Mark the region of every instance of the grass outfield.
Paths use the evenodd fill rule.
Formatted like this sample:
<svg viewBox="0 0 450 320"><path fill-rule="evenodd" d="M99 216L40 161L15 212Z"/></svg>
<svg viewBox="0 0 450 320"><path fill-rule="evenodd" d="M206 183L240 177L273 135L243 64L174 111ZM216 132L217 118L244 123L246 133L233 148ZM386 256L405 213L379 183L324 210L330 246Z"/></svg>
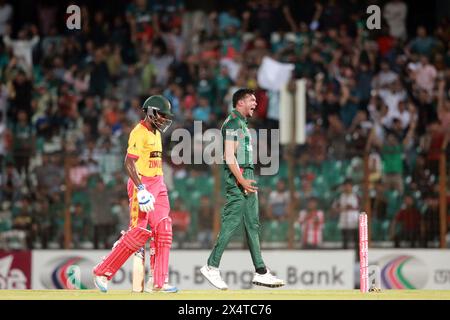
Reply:
<svg viewBox="0 0 450 320"><path fill-rule="evenodd" d="M230 290L226 291L212 290L184 290L175 294L163 293L132 293L127 290L112 290L107 293L101 293L95 290L0 290L0 300L242 300L326 300L450 300L450 290L387 290L377 293L371 293L363 294L356 290Z"/></svg>

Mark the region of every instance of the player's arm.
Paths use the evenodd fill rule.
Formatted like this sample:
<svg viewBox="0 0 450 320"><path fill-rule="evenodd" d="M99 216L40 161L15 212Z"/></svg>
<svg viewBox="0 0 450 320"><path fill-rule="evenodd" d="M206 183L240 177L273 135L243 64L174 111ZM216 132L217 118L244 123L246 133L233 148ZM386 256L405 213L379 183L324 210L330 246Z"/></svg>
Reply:
<svg viewBox="0 0 450 320"><path fill-rule="evenodd" d="M127 154L125 158L124 165L128 175L133 182L137 188L137 198L139 203L139 207L141 211L148 212L154 210L154 204L155 200L153 195L147 190L145 186L142 182L139 176L138 171L136 167L136 162L139 158L142 148L142 142L138 134L132 131L129 138L128 145Z"/></svg>
<svg viewBox="0 0 450 320"><path fill-rule="evenodd" d="M137 159L138 158L132 157L134 156L127 155L125 158L124 166L128 175L135 185L137 187L140 185L142 185L142 182L137 172L137 171L135 163Z"/></svg>
<svg viewBox="0 0 450 320"><path fill-rule="evenodd" d="M145 212L154 211L154 204L155 200L153 195L146 189L139 176L137 171L135 162L138 159L131 155L127 154L125 158L125 168L128 175L138 189L137 197L139 204L140 210Z"/></svg>
<svg viewBox="0 0 450 320"><path fill-rule="evenodd" d="M238 141L229 140L225 140L225 148L224 152L225 162L235 177L238 183L243 187L245 191L250 192L256 192L258 187L251 185L257 181L253 180L245 179L242 174L238 163L235 155L237 151L238 145Z"/></svg>

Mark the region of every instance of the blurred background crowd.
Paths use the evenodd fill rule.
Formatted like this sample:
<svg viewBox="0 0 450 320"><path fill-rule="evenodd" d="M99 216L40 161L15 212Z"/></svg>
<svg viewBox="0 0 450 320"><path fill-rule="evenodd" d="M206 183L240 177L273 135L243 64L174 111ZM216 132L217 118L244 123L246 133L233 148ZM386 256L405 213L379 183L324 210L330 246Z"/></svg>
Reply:
<svg viewBox="0 0 450 320"><path fill-rule="evenodd" d="M172 130L184 127L194 136L193 120L202 121L203 129L218 128L231 108L231 96L240 86L256 89L258 107L250 124L255 128L279 129L279 91L260 88L257 76L262 59L267 56L280 62L294 64L293 79L307 79L306 143L296 147L295 202L289 196L285 150L281 149L278 175L258 177L263 246L287 247L288 208L293 205L295 212L295 246L301 248L347 248L353 246L357 233L357 215L368 205L363 203L364 165L368 166L371 237L374 246L439 247L439 203L440 159L447 151L447 139L450 128L450 22L447 4L436 0L421 4L399 0L386 1L326 0L283 1L255 0L244 1L122 0L103 2L76 1L81 9L81 30L66 29L67 1L0 1L0 247L19 248L64 248L65 216L71 215L72 248L109 248L128 224L128 204L123 163L129 132L143 116L139 105L151 94L163 94L171 100L175 117L173 125L164 137L165 178L169 189L174 225L174 246L188 248L209 248L214 238L215 207L224 200L212 197L214 181L210 166L202 165L173 165L170 156ZM381 9L381 30L367 30L368 4L377 4ZM242 234L237 234L235 244L242 246Z"/></svg>

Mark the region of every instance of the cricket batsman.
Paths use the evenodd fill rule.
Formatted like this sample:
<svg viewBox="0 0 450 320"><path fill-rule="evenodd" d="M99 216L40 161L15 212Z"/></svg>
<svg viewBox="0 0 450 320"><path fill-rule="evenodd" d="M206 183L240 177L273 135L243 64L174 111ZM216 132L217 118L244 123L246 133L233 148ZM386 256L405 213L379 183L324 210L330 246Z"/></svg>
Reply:
<svg viewBox="0 0 450 320"><path fill-rule="evenodd" d="M259 234L260 225L258 208L257 187L253 185L255 183L252 156L251 136L247 126L247 118L252 116L257 104L255 95L253 90L244 88L235 92L232 99L234 109L226 119L221 129L224 146L226 203L223 209L221 219L221 228L217 240L205 266L200 269L204 277L215 287L222 290L228 289L227 285L220 275L219 264L224 251L232 236L243 220L250 253L256 271L253 278L252 283L256 285L271 287L280 287L284 285L284 281L274 276L266 267L261 254Z"/></svg>
<svg viewBox="0 0 450 320"><path fill-rule="evenodd" d="M177 292L178 288L168 285L169 252L172 242L172 222L169 216L170 208L167 189L163 179L162 162L162 150L161 133L165 132L172 122L171 104L168 99L160 95L153 95L146 100L142 107L145 114L145 119L138 123L130 133L127 152L125 159L125 167L129 177L127 187L130 204L130 227L115 244L111 252L93 269L95 286L102 292L107 292L107 283L132 254L141 249L149 239L153 237L155 253L151 260L151 269L153 273L151 284L152 288L146 288L146 292ZM147 230L148 223L152 231Z"/></svg>

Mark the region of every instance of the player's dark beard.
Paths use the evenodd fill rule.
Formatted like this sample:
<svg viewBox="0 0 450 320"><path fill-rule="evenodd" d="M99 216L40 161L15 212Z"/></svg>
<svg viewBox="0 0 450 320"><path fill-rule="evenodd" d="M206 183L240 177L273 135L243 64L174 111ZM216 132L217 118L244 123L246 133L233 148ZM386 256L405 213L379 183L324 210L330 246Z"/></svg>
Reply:
<svg viewBox="0 0 450 320"><path fill-rule="evenodd" d="M162 116L156 112L155 115L150 117L150 119L152 123L156 128L158 130L162 133L163 133L169 128L172 123L172 120L164 117L165 116Z"/></svg>

